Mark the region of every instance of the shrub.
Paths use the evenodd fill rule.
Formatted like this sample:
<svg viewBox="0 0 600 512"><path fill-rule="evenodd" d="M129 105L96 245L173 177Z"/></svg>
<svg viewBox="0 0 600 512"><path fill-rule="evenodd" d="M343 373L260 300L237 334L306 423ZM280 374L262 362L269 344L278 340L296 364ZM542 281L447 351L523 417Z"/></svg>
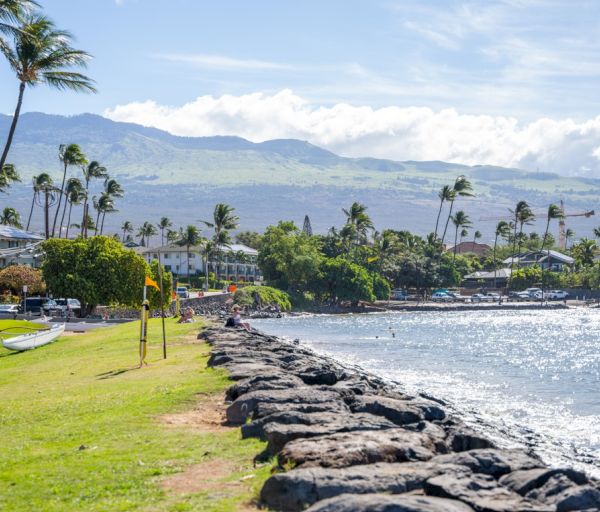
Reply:
<svg viewBox="0 0 600 512"><path fill-rule="evenodd" d="M245 286L245 287L237 289L234 295L235 302L240 305L251 306L256 305L255 296L258 296L263 306L268 305L278 306L281 311L289 311L291 308L291 303L289 295L285 292L275 288L267 286Z"/></svg>
<svg viewBox="0 0 600 512"><path fill-rule="evenodd" d="M24 284L28 286L28 295L33 295L43 293L46 287L42 277L41 271L25 265L12 265L0 271L0 287L4 289L12 292L16 295L21 295Z"/></svg>
<svg viewBox="0 0 600 512"><path fill-rule="evenodd" d="M378 274L373 274L373 292L377 300L388 300L391 292L391 288L387 280Z"/></svg>

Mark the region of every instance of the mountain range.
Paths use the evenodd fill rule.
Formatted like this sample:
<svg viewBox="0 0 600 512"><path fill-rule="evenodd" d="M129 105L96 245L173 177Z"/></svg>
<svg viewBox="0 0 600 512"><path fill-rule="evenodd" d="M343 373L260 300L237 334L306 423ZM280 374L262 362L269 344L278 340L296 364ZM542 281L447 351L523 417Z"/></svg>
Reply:
<svg viewBox="0 0 600 512"><path fill-rule="evenodd" d="M343 157L305 141L284 139L255 143L239 137L225 136L201 137L179 137L158 129L113 121L97 115L87 114L69 117L26 112L21 117L8 161L16 165L24 182L12 188L2 205L15 206L26 217L31 199L30 177L40 172L48 172L58 181L62 175L57 148L64 143L78 143L90 160L99 160L123 185L127 195L117 203L118 213L107 217L107 226L113 232L126 219L138 224L146 220L155 222L163 215L169 216L177 227L209 218L214 203L226 202L235 207L241 219L240 228L261 230L281 219L293 220L300 224L307 213L316 232L323 232L333 225L340 225L345 221L341 209L356 201L364 203L378 228L410 229L424 235L433 229L438 206L437 192L445 184L451 184L457 175L466 175L472 182L477 196L460 200L456 207L465 210L477 228L489 238L494 227L493 219L506 217L511 206L522 198L541 211L551 202L565 201L568 211L595 209L600 192L600 179L565 177L556 174L482 165L471 166L437 161L422 162ZM569 223L580 236L590 236L595 223L593 219L572 218ZM7 133L11 117L1 115L0 134ZM34 227L41 225L41 212L35 212ZM75 175L80 171L72 169L70 174Z"/></svg>

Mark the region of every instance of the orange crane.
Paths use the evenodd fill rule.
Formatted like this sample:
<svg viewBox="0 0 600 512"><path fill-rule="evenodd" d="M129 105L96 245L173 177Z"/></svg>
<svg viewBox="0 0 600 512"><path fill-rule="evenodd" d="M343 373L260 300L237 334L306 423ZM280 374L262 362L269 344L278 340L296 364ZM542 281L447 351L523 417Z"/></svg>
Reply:
<svg viewBox="0 0 600 512"><path fill-rule="evenodd" d="M566 227L565 218L576 217L584 217L588 218L595 215L595 210L576 212L565 212L563 200L560 200L560 205L563 215L561 219L559 219L559 247L562 249L566 249ZM478 221L495 221L504 220L509 222L513 220L506 216L493 216L489 217L480 217ZM544 212L536 213L536 218L547 218L547 214Z"/></svg>

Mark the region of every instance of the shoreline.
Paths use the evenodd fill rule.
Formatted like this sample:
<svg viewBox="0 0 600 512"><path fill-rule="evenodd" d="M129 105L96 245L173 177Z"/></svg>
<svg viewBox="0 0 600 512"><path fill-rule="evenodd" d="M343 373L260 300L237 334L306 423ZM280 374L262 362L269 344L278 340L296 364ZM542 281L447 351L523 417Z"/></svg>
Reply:
<svg viewBox="0 0 600 512"><path fill-rule="evenodd" d="M209 366L226 368L234 382L227 392L230 403L226 413L230 423L241 425L242 438L255 437L267 441L267 448L262 457L277 457L280 471L267 480L261 491L261 503L275 510L302 510L309 506L311 511L384 510L387 502L413 507L404 510L426 511L443 510L524 510L539 511L600 509L600 483L577 470L550 468L530 450L498 448L495 442L466 424L447 403L423 393L413 396L406 395L396 384L368 373L359 368L341 364L304 346L266 334L214 327L199 334L212 346ZM498 508L486 508L490 498L497 504Z"/></svg>

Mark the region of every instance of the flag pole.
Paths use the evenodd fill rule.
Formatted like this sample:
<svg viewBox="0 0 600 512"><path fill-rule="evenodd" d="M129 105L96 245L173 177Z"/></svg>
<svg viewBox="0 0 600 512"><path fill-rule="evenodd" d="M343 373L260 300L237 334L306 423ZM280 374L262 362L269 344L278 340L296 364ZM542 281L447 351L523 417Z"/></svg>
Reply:
<svg viewBox="0 0 600 512"><path fill-rule="evenodd" d="M167 346L166 342L165 321L164 303L163 296L163 278L162 267L160 259L160 252L158 252L158 263L159 283L159 287L161 315L162 326L163 346L163 359L167 359Z"/></svg>
<svg viewBox="0 0 600 512"><path fill-rule="evenodd" d="M141 310L141 318L140 341L140 368L144 365L146 356L147 349L146 345L147 341L147 333L148 311L149 307L147 301L147 287L144 283L143 292L143 300Z"/></svg>

